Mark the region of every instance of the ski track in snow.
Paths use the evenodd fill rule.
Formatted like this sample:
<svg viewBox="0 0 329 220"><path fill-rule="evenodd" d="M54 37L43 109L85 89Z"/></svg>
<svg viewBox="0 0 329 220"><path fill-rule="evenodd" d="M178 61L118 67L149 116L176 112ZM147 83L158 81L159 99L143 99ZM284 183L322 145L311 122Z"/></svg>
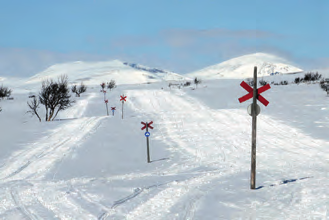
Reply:
<svg viewBox="0 0 329 220"><path fill-rule="evenodd" d="M219 189L219 194L224 196L232 190L234 186L230 177L245 172L249 172L250 162L250 127L241 125L250 124L251 119L244 111L233 109L223 109L215 110L207 107L199 101L187 95L180 90L167 91L159 90L129 90L126 95L130 98L129 107L133 110L150 118L158 118L154 121L156 128L151 138L165 142L174 157L179 160L170 166L155 173L149 172L143 172L120 175L104 178L107 180L138 179L156 175L177 177L177 179L163 182L153 185L137 187L132 193L116 201L110 206L94 198L70 181L49 182L44 181L44 177L53 166L78 146L77 143L83 141L91 133L99 127L103 117L80 118L62 125L47 136L20 151L14 153L0 169L1 189L0 219L7 219L14 214L20 219L130 219L134 220L159 219L197 219L198 210L212 190ZM282 167L282 170L273 170L287 176L297 168L304 169L306 174L315 169L320 172L323 167L327 166L328 150L324 150L329 144L321 140L315 140L296 129L281 123L265 115L260 115L258 123L259 133L263 138L257 142L260 156L258 169L272 169L272 167ZM285 198L279 198L274 194L269 194L271 201L256 201L254 205L259 211L257 217L249 203L240 207L227 201L218 201L226 208L235 210L245 218L254 219L258 217L263 220L271 216L278 216L278 218L295 219L301 216L310 216L309 212L282 211L282 206L291 206L298 210L305 205L312 205L310 201L297 195L310 193L300 184L292 191L282 188ZM322 218L327 211L322 205L324 198L317 203L320 208L315 214ZM72 117L84 115L76 109L67 113ZM315 184L318 194L325 193L326 186L319 187ZM80 108L85 109L89 99L81 100ZM81 185L91 180L80 179ZM276 209L268 207L274 205L278 205ZM284 161L283 158L290 158L290 161ZM308 158L300 156L308 154ZM267 163L270 158L271 162Z"/></svg>
<svg viewBox="0 0 329 220"><path fill-rule="evenodd" d="M10 181L10 180L25 179L33 179L35 180L42 179L47 172L52 168L53 164L59 161L64 157L88 134L94 129L97 129L102 118L100 117L92 117L88 118L83 118L75 120L73 123L67 123L57 129L50 135L38 141L27 148L23 149L7 160L6 164L0 169L0 179Z"/></svg>
<svg viewBox="0 0 329 220"><path fill-rule="evenodd" d="M2 205L0 209L0 219L76 219L94 219L95 217L91 212L85 211L76 200L76 196L69 195L63 188L67 187L68 183L61 184L44 181L44 177L51 170L55 163L59 162L67 155L80 145L91 134L96 131L105 117L84 117L62 124L45 137L26 147L21 150L16 152L5 162L0 169L1 191L3 196L1 197ZM78 102L76 107L66 113L66 117L81 117L88 104L88 100L96 96L92 94L88 98ZM83 199L91 204L91 201L84 196ZM78 197L82 197L80 192ZM15 210L19 210L18 214Z"/></svg>
<svg viewBox="0 0 329 220"><path fill-rule="evenodd" d="M207 191L219 185L218 180L221 176L228 176L243 171L249 171L249 157L240 158L241 152L245 155L250 155L250 131L248 127L241 127L240 124L251 124L251 119L246 113L239 110L213 110L209 109L199 102L191 97L186 96L182 91L178 90L173 92L157 91L134 91L127 94L135 100L132 107L137 111L149 115L149 119L155 114L162 120L155 122L160 135L153 138L158 138L169 143L172 151L179 152L182 157L183 162L171 170L167 170L167 174L172 173L188 172L199 167L219 169L225 174L216 174L203 176L199 174L194 179L173 185L169 184L164 187L158 189L158 193L154 196L141 203L134 210L128 214L127 219L192 219L199 203L200 199L206 195ZM293 172L298 165L306 170L311 170L318 167L318 169L327 166L327 161L323 158L329 158L328 150L323 151L324 147L329 145L326 141L314 140L295 129L274 120L262 114L259 118L259 133L264 139L259 141L259 148L269 145L265 140L274 140L270 147L263 150L261 154L267 158L271 155L271 164L281 166L284 173ZM297 214L285 212L284 217L297 217ZM283 161L288 155L292 162ZM260 165L257 169L263 169L265 165ZM249 216L248 211L241 216ZM300 156L309 154L308 158ZM263 217L267 216L266 211L260 210L265 213ZM289 140L288 144L282 140ZM283 212L279 208L277 213ZM286 164L291 164L287 169ZM185 213L179 213L183 209ZM280 152L285 153L285 157ZM255 218L251 214L250 218Z"/></svg>

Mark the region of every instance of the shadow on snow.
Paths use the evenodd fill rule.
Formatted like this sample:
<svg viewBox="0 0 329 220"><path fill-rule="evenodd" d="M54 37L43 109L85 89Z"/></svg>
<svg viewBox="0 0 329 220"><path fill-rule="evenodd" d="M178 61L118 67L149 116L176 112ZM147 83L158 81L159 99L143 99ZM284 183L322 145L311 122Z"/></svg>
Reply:
<svg viewBox="0 0 329 220"><path fill-rule="evenodd" d="M298 181L298 180L302 180L312 178L314 177L304 177L302 178L296 179L292 179L284 180L277 184L272 184L268 186L271 187L285 184ZM257 190L265 187L269 187L267 186L260 186L256 188Z"/></svg>

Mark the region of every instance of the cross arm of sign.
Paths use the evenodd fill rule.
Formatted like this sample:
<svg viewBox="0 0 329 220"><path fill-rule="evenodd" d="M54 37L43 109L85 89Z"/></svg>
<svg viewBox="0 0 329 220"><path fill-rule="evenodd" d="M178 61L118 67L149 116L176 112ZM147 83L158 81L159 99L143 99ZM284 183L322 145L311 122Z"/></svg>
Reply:
<svg viewBox="0 0 329 220"><path fill-rule="evenodd" d="M152 120L151 122L147 123L148 127L152 129L153 129L153 126L150 125L154 123L153 122Z"/></svg>
<svg viewBox="0 0 329 220"><path fill-rule="evenodd" d="M106 104L107 102L108 104L108 100L104 100Z"/></svg>
<svg viewBox="0 0 329 220"><path fill-rule="evenodd" d="M239 102L241 103L253 97L253 88L247 84L247 83L243 81L240 85L249 93L244 96L240 98L239 97ZM264 98L264 97L259 94L262 93L267 90L271 88L269 84L265 84L267 85L261 87L258 89L257 90L257 98L260 102L266 106L269 104L269 101Z"/></svg>
<svg viewBox="0 0 329 220"><path fill-rule="evenodd" d="M111 110L116 110L116 107L111 107Z"/></svg>
<svg viewBox="0 0 329 220"><path fill-rule="evenodd" d="M121 101L126 101L127 96L119 96L121 97L120 100Z"/></svg>
<svg viewBox="0 0 329 220"><path fill-rule="evenodd" d="M146 122L141 122L141 124L145 125L140 129L143 130L147 127L151 129L153 129L153 126L150 125L153 124L153 121L152 121L148 123Z"/></svg>

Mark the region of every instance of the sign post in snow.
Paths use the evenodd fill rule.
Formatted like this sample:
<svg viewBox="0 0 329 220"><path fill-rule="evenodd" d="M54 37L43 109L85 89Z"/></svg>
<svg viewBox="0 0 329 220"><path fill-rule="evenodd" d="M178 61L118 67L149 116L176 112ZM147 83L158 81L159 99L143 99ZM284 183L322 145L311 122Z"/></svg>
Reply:
<svg viewBox="0 0 329 220"><path fill-rule="evenodd" d="M114 112L116 109L116 107L111 107L112 113L113 117L114 116Z"/></svg>
<svg viewBox="0 0 329 220"><path fill-rule="evenodd" d="M120 101L122 101L122 120L123 118L123 109L124 103L126 100L127 96L122 95L121 97L120 95Z"/></svg>
<svg viewBox="0 0 329 220"><path fill-rule="evenodd" d="M246 90L250 93L240 98L239 99L240 104L241 103L251 98L253 98L253 102L251 106L252 126L252 140L251 161L251 189L255 189L256 177L256 133L257 115L259 114L260 110L259 106L257 104L257 99L263 104L266 106L270 103L262 96L259 94L271 88L269 84L267 84L261 88L257 89L257 68L255 65L254 70L253 88L243 81L240 85Z"/></svg>
<svg viewBox="0 0 329 220"><path fill-rule="evenodd" d="M103 90L104 97L104 101L106 98L106 90Z"/></svg>
<svg viewBox="0 0 329 220"><path fill-rule="evenodd" d="M106 100L108 99L104 100L106 105L107 115L109 115L108 108L108 100Z"/></svg>
<svg viewBox="0 0 329 220"><path fill-rule="evenodd" d="M147 123L149 122L141 122L141 124L145 125L140 129L143 130L146 128L146 130L145 134L147 142L147 161L148 163L152 162L150 160L149 142L150 131L149 133L148 128L154 129L153 128L151 125L153 122L152 120L151 122Z"/></svg>

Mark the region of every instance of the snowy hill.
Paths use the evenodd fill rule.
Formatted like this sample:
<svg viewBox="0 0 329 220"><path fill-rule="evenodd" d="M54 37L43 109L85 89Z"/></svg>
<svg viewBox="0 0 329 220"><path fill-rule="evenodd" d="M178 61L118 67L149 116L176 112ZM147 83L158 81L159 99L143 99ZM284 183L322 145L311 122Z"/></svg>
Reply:
<svg viewBox="0 0 329 220"><path fill-rule="evenodd" d="M258 69L258 77L267 76L281 74L285 74L298 73L304 71L287 63L288 61L273 55L262 53L257 53L253 54L247 55L228 60L216 65L211 66L189 74L186 74L186 76L194 78L194 77L198 77L206 79L231 78L248 78L253 77L253 70L256 65Z"/></svg>
<svg viewBox="0 0 329 220"><path fill-rule="evenodd" d="M54 65L50 67L44 71L35 75L26 81L26 85L39 83L43 80L47 78L56 78L63 74L68 75L70 83L78 83L83 82L87 85L98 85L102 82L107 82L113 79L116 81L117 85L126 84L137 84L151 82L155 82L169 79L173 77L177 79L183 77L177 74L167 72L159 73L147 71L129 66L118 60L112 60L114 61L98 62L83 62L79 61Z"/></svg>
<svg viewBox="0 0 329 220"><path fill-rule="evenodd" d="M192 80L189 78L181 75L167 70L163 70L158 68L153 68L138 64L125 62L124 64L138 70L140 70L152 73L163 79L167 81L175 81L188 80Z"/></svg>

